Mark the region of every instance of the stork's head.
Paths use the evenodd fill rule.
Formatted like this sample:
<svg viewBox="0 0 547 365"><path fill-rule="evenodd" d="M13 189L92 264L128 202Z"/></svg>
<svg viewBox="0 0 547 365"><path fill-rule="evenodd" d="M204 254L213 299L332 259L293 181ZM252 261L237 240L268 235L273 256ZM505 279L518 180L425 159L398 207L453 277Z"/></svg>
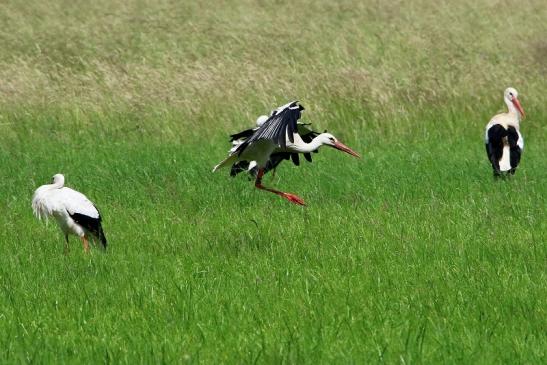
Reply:
<svg viewBox="0 0 547 365"><path fill-rule="evenodd" d="M266 122L269 118L269 117L265 115L262 115L258 117L256 121L256 126L259 127Z"/></svg>
<svg viewBox="0 0 547 365"><path fill-rule="evenodd" d="M60 186L64 186L64 182L65 180L64 175L60 174L55 174L52 178L52 184Z"/></svg>
<svg viewBox="0 0 547 365"><path fill-rule="evenodd" d="M519 112L523 119L525 117L525 113L519 102L518 98L518 94L517 90L511 87L510 87L505 90L504 94L504 98L506 103L511 110L511 105Z"/></svg>
<svg viewBox="0 0 547 365"><path fill-rule="evenodd" d="M316 137L322 145L324 145L329 146L349 154L355 157L361 158L360 157L360 155L339 141L332 134L328 133L323 133Z"/></svg>

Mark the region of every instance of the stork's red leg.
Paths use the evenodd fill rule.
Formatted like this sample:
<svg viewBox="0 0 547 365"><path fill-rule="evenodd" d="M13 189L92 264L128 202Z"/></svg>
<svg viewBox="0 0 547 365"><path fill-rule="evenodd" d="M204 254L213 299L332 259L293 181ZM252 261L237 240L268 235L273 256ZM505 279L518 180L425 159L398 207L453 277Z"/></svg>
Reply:
<svg viewBox="0 0 547 365"><path fill-rule="evenodd" d="M274 189L268 188L262 185L262 178L264 174L264 170L259 168L258 173L255 182L255 186L256 188L270 192L280 196L295 204L304 206L306 204L305 203L302 198L301 198L294 194L279 191Z"/></svg>
<svg viewBox="0 0 547 365"><path fill-rule="evenodd" d="M81 235L81 239L83 244L84 251L85 253L89 253L89 244L86 236L84 234L82 237Z"/></svg>

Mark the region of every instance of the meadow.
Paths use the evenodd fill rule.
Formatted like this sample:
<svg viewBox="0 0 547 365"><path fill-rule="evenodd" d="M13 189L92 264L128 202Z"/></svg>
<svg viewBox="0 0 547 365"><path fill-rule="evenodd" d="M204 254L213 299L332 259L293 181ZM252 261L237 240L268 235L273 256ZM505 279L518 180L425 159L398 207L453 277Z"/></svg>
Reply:
<svg viewBox="0 0 547 365"><path fill-rule="evenodd" d="M547 183L547 94L547 7L543 1L339 1L226 1L197 3L168 1L12 1L0 3L0 246L0 363L522 363L537 364L546 362L547 334ZM297 168L285 162L265 184L298 194L309 204L302 208L254 188L248 177L230 178L226 169L212 175L211 168L226 156L229 145L227 135L252 126L257 116L296 98L307 108L302 118L321 131L326 129L363 156L360 160L327 148ZM33 191L59 172L66 174L67 185L87 194L101 210L109 246L106 253L97 248L86 256L77 238L71 238L71 253L63 255L63 237L54 221L47 225L33 218L30 203ZM515 177L494 180L483 146L484 127L491 116L504 109L503 89L515 86L528 117L520 124L525 140L523 159Z"/></svg>

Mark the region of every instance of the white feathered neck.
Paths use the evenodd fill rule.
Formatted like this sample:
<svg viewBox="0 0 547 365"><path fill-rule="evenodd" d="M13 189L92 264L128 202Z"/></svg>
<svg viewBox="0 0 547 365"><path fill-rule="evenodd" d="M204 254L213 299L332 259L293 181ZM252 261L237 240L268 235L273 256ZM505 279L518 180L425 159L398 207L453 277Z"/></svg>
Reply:
<svg viewBox="0 0 547 365"><path fill-rule="evenodd" d="M64 184L64 176L61 174L56 174L53 178L53 183L40 186L35 192L33 196L32 203L32 207L34 215L39 219L43 218L47 220L49 216L53 213L52 205L47 204L47 196L50 191L63 188Z"/></svg>

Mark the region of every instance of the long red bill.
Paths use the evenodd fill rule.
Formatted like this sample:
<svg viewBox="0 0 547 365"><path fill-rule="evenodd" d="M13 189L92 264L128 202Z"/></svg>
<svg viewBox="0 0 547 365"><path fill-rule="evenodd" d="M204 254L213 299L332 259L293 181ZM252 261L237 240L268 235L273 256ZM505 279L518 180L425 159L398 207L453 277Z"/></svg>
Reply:
<svg viewBox="0 0 547 365"><path fill-rule="evenodd" d="M360 158L360 155L345 145L340 142L336 141L338 142L335 142L333 147L339 150L347 153L355 157Z"/></svg>
<svg viewBox="0 0 547 365"><path fill-rule="evenodd" d="M512 101L513 104L517 109L520 113L523 118L525 117L525 113L518 99L517 98L513 98Z"/></svg>

